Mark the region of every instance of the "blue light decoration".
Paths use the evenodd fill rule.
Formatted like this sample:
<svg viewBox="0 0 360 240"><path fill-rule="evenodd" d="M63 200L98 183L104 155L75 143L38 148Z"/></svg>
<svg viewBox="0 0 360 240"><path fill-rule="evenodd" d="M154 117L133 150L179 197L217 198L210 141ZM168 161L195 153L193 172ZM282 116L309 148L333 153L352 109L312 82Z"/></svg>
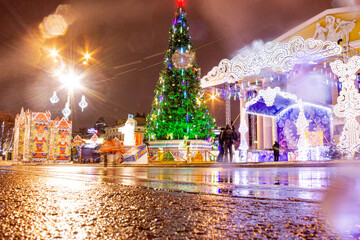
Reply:
<svg viewBox="0 0 360 240"><path fill-rule="evenodd" d="M185 91L184 94L184 100L187 96L187 91Z"/></svg>
<svg viewBox="0 0 360 240"><path fill-rule="evenodd" d="M189 122L189 114L187 112L186 117L186 121Z"/></svg>
<svg viewBox="0 0 360 240"><path fill-rule="evenodd" d="M279 106L283 104L287 105L280 113L276 115L276 121L277 129L278 141L282 149L286 150L290 150L297 149L297 142L299 138L299 135L297 135L297 128L295 123L299 114L299 109L298 105L291 105L292 103L288 104L282 99L283 102L279 102ZM306 109L305 114L306 119L309 120L309 127L308 132L314 132L319 131L319 127L321 128L322 134L326 139L331 139L331 121L330 123L331 115L331 108L329 108L319 105L304 103ZM328 142L324 140L324 145L328 145ZM276 110L278 109L273 108L274 112ZM315 124L314 119L316 122Z"/></svg>

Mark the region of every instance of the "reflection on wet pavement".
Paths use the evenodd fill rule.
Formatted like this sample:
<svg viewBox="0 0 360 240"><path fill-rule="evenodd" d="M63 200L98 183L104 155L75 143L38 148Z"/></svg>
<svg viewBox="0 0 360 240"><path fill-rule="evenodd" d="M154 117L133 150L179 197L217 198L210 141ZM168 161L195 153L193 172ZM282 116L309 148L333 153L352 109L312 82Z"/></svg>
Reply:
<svg viewBox="0 0 360 240"><path fill-rule="evenodd" d="M239 168L232 169L220 168L141 168L133 167L113 168L55 167L45 167L40 170L54 174L71 177L80 177L92 180L100 180L106 182L120 183L126 185L143 186L151 188L172 190L190 192L196 192L212 194L222 194L240 197L253 197L271 199L288 199L308 201L319 201L323 198L324 192L332 184L332 180L336 175L339 168L324 167L320 168Z"/></svg>
<svg viewBox="0 0 360 240"><path fill-rule="evenodd" d="M254 188L265 185L270 189L296 187L314 190L323 186L309 182L304 188L298 183L301 178L293 178L294 174L290 171L287 176L279 175L278 183L272 182L274 177L268 171L256 173L248 170L239 170L237 175L230 181L226 171L215 174L220 169L155 169L117 168L106 169L100 168L66 168L56 170L56 167L26 167L22 168L11 168L0 170L0 239L21 239L25 238L52 239L56 238L69 239L147 239L151 238L170 239L241 239L260 238L295 239L293 238L319 239L324 238L333 239L340 238L329 229L319 211L319 204L312 202L247 198L236 198L218 195L200 194L190 194L179 192L155 190L138 186L149 184L166 184L165 178L170 185L185 184L186 179L190 180L189 189L194 192L197 186L206 186L204 178L210 181L209 191L224 186L240 190L244 186ZM145 181L146 176L151 176L154 180ZM118 184L128 182L129 186ZM260 175L262 180L258 180Z"/></svg>

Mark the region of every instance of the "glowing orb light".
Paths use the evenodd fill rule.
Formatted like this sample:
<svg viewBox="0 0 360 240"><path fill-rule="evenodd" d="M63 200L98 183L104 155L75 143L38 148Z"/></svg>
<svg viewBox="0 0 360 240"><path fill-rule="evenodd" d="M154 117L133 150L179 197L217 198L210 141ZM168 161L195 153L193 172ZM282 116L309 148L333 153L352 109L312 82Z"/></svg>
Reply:
<svg viewBox="0 0 360 240"><path fill-rule="evenodd" d="M76 74L73 70L70 69L68 72L62 73L59 77L60 82L66 87L71 90L73 89L80 88L81 88L80 79L81 81L81 76Z"/></svg>

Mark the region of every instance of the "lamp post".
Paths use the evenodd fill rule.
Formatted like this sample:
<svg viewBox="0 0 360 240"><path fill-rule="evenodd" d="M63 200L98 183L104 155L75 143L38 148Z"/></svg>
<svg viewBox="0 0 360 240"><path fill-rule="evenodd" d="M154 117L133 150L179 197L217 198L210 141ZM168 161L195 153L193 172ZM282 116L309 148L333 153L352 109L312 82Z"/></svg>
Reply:
<svg viewBox="0 0 360 240"><path fill-rule="evenodd" d="M56 49L52 49L48 51L51 58L52 57L55 63L60 63L60 68L54 71L53 75L59 80L63 88L67 88L68 92L67 96L67 100L65 104L65 108L62 111L65 119L68 120L71 114L70 103L70 97L73 93L74 89L82 89L81 81L83 77L83 74L79 74L75 69L73 63L72 66L66 66L66 65ZM82 110L83 111L88 105L87 101L86 103L85 95L82 95L79 105ZM83 65L87 65L91 57L90 53L86 52L82 60ZM49 101L54 104L60 101L57 95L56 91L54 91L52 96Z"/></svg>

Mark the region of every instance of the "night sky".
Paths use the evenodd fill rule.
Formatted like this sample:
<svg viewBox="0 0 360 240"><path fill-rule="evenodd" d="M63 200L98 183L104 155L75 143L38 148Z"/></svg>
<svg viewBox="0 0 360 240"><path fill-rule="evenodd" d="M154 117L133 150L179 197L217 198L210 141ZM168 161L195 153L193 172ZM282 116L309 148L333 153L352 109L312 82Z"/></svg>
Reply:
<svg viewBox="0 0 360 240"><path fill-rule="evenodd" d="M168 46L169 29L171 26L176 8L176 0L91 0L61 1L53 0L0 0L0 82L0 111L16 114L22 107L37 111L51 110L53 118L60 116L66 100L66 90L59 91L60 102L52 106L49 100L52 94L61 84L49 71L52 62L46 49L54 47L61 49L59 53L69 62L77 62L81 57L79 51L83 51L87 48L94 52L92 60L85 69L80 62L78 66L88 74L81 81L88 91L84 91L89 105L82 113L78 105L82 94L81 90L74 90L75 104L71 118L74 123L74 129L81 127L92 127L101 115L110 126L119 118L125 118L128 113L149 113L154 95L154 90L162 65L164 53ZM334 7L347 6L355 1L307 0L186 0L185 8L198 64L201 68L204 75L223 58L231 58L241 48L257 39L270 41L306 20L327 9ZM71 4L75 21L68 28L65 35L50 39L43 39L38 27L45 17L53 13L60 4ZM209 107L219 126L225 123L225 116L223 104L219 102ZM232 104L234 119L238 113L238 100Z"/></svg>

